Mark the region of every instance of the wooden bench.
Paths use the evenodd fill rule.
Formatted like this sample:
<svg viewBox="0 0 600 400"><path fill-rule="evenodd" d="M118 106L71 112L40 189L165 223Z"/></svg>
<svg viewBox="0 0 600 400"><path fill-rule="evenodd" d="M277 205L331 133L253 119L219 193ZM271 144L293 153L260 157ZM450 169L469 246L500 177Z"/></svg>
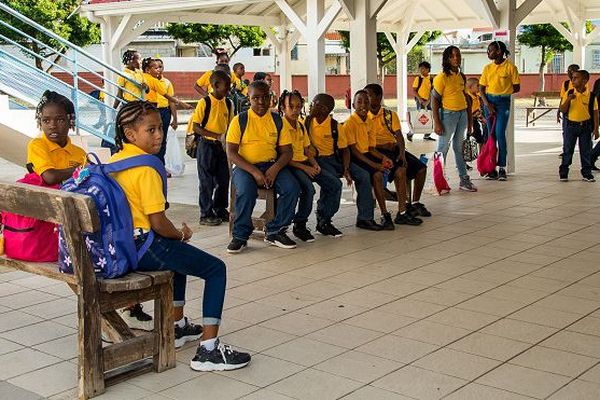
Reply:
<svg viewBox="0 0 600 400"><path fill-rule="evenodd" d="M256 239L262 239L265 235L265 225L275 218L276 210L276 195L274 189L270 189L258 188L258 200L265 200L265 211L258 217L252 217L252 222L254 226L254 230L251 236ZM236 191L235 186L231 183L230 194L230 206L229 235L232 236L233 224L235 217L235 201Z"/></svg>
<svg viewBox="0 0 600 400"><path fill-rule="evenodd" d="M73 275L59 272L58 263L40 263L19 261L0 257L0 265L62 281L69 285L78 298L78 342L79 364L78 377L79 399L91 398L104 392L106 386L150 370L160 372L175 367L172 273L168 272L146 272L132 273L117 279L97 279L82 236L80 232L96 232L100 227L93 200L87 196L22 184L10 184L0 183L0 210L61 224L75 270ZM154 299L154 332L137 335L133 334L116 310L130 305ZM101 331L114 343L103 347Z"/></svg>
<svg viewBox="0 0 600 400"><path fill-rule="evenodd" d="M547 106L543 106L539 105L541 99L560 99L560 92L554 91L545 91L541 92L533 92L534 101L532 106L526 107L526 128L531 124L535 127L535 122L542 117L552 111L558 111L558 107ZM541 111L537 116L536 111Z"/></svg>

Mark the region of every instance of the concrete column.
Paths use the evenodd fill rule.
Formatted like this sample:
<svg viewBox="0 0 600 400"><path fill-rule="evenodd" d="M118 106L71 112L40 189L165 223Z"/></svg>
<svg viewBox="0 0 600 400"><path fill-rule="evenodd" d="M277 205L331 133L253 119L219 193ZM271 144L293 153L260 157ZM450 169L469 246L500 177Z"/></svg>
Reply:
<svg viewBox="0 0 600 400"><path fill-rule="evenodd" d="M325 47L324 36L320 33L319 24L324 14L324 0L307 0L306 34L305 39L307 42L307 50L309 57L308 80L308 94L309 98L313 98L317 94L325 91Z"/></svg>
<svg viewBox="0 0 600 400"><path fill-rule="evenodd" d="M288 34L287 26L283 25L279 27L279 30L277 36L279 43L277 48L278 71L280 78L280 90L283 91L284 89L291 90L292 88L291 61L290 35Z"/></svg>
<svg viewBox="0 0 600 400"><path fill-rule="evenodd" d="M508 48L510 52L509 58L514 64L515 60L515 55L516 29L517 25L516 16L516 0L505 0L500 11L500 28L508 30ZM515 111L514 102L514 96L512 97L510 111L510 116L506 130L507 148L508 152L507 159L507 172L515 172L515 130L514 115Z"/></svg>
<svg viewBox="0 0 600 400"><path fill-rule="evenodd" d="M376 17L371 18L370 11L370 0L358 0L354 2L354 20L350 26L350 64L351 86L352 92L363 88L366 84L376 82L377 80L377 34Z"/></svg>
<svg viewBox="0 0 600 400"><path fill-rule="evenodd" d="M587 39L586 22L585 18L581 18L576 21L574 26L572 30L573 36L573 61L579 65L581 69L586 69L586 55Z"/></svg>

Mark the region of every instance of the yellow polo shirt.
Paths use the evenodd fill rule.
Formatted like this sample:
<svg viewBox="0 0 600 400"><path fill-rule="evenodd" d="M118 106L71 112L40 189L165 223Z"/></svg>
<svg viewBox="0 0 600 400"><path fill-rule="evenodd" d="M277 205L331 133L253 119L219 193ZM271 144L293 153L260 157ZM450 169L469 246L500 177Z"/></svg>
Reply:
<svg viewBox="0 0 600 400"><path fill-rule="evenodd" d="M475 95L469 92L467 92L467 93L472 100L472 104L471 108L473 115L476 111L480 111L481 103L480 104L480 99L478 95Z"/></svg>
<svg viewBox="0 0 600 400"><path fill-rule="evenodd" d="M465 82L460 73L455 73L453 72L449 75L443 72L435 76L433 83L433 87L442 98L442 106L445 110L454 111L461 111L467 109L467 104L465 96Z"/></svg>
<svg viewBox="0 0 600 400"><path fill-rule="evenodd" d="M202 87L207 86L207 93L212 93L213 90L210 81L213 71L211 70L206 72L196 81L196 85ZM242 84L239 78L234 74L236 73L231 72L231 84L241 90Z"/></svg>
<svg viewBox="0 0 600 400"><path fill-rule="evenodd" d="M208 98L211 103L210 113L205 128L206 129L214 133L221 135L227 133L227 128L233 117L232 113L230 114L226 98L219 100L215 98L211 93ZM205 114L206 106L206 102L205 98L201 98L198 102L192 118L193 123L201 124ZM217 139L206 137L207 140L217 140Z"/></svg>
<svg viewBox="0 0 600 400"><path fill-rule="evenodd" d="M429 74L428 76L424 76L420 75L420 76L414 79L412 88L417 89L420 77L422 79L422 83L417 92L420 98L427 99L431 98L430 97L432 86L431 77Z"/></svg>
<svg viewBox="0 0 600 400"><path fill-rule="evenodd" d="M391 114L391 122L390 126L393 132L391 132L385 122L384 109L382 106L379 111L376 115L369 111L368 117L371 123L371 128L376 138L376 144L379 145L390 143L396 143L396 139L393 133L401 130L400 120L396 112L389 110Z"/></svg>
<svg viewBox="0 0 600 400"><path fill-rule="evenodd" d="M585 92L581 93L574 89L575 98L571 101L567 116L568 120L576 122L581 122L586 121L591 119L592 117L589 112L590 91L586 88ZM596 98L594 101L593 110L598 110L598 102ZM568 92L567 91L561 101L561 104L565 102L567 97Z"/></svg>
<svg viewBox="0 0 600 400"><path fill-rule="evenodd" d="M356 145L358 151L362 153L367 153L370 147L376 147L376 136L371 126L371 122L368 117L364 122L354 111L344 124L344 129L347 139L348 145Z"/></svg>
<svg viewBox="0 0 600 400"><path fill-rule="evenodd" d="M129 78L138 83L139 85L134 84L120 75L117 79L117 85L126 90L127 91L123 91L123 99L126 101L134 101L139 99L131 94L137 95L139 98L143 98L142 93L141 86L144 81L144 74L140 69L132 70L125 68L122 72L130 77ZM132 94L127 93L131 92Z"/></svg>
<svg viewBox="0 0 600 400"><path fill-rule="evenodd" d="M305 162L308 158L305 154L305 148L310 146L311 143L307 132L302 122L298 120L295 129L292 125L284 116L283 119L284 123L283 126L283 130L287 130L292 140L293 155L292 160L298 162Z"/></svg>
<svg viewBox="0 0 600 400"><path fill-rule="evenodd" d="M279 145L277 142L277 129L270 111L261 117L250 109L248 112L248 123L242 138L239 122L239 115L234 117L229 126L227 133L226 141L229 143L239 144L238 154L250 163L254 164L273 161L277 160L277 146L283 146L292 144L292 139L288 130L282 129L279 139Z"/></svg>
<svg viewBox="0 0 600 400"><path fill-rule="evenodd" d="M484 68L479 80L479 84L486 87L486 93L493 95L508 95L513 94L513 85L520 84L520 78L519 73L515 65L510 60L506 59L499 65L494 62L487 64Z"/></svg>
<svg viewBox="0 0 600 400"><path fill-rule="evenodd" d="M143 73L144 82L148 86L149 90L146 96L145 100L152 103L158 103L158 95L163 96L167 94L167 90L164 84L156 78L151 75L147 73Z"/></svg>
<svg viewBox="0 0 600 400"><path fill-rule="evenodd" d="M131 210L134 228L141 228L145 230L151 230L149 215L165 211L165 206L166 200L163 193L163 184L159 173L151 167L145 166L133 168L113 174L114 179L118 182L126 196ZM113 162L129 158L133 156L148 154L136 146L128 143L123 143L123 149L111 157L110 162Z"/></svg>
<svg viewBox="0 0 600 400"><path fill-rule="evenodd" d="M310 125L308 128L310 140L312 144L318 151L318 156L330 156L334 154L334 142L332 132L332 117L328 116L320 125L316 119L317 118L311 118ZM339 149L347 148L347 139L342 124L338 124L338 136L337 145Z"/></svg>
<svg viewBox="0 0 600 400"><path fill-rule="evenodd" d="M172 84L167 78L163 77L158 81L163 85L164 89L165 87L166 93L170 96L174 96L174 88ZM157 95L157 107L160 108L165 108L169 107L169 100L163 96L161 95Z"/></svg>
<svg viewBox="0 0 600 400"><path fill-rule="evenodd" d="M27 163L32 165L34 172L40 176L46 171L50 169L64 169L73 167L84 164L86 160L86 152L81 148L71 143L71 139L67 139L67 144L63 147L49 140L43 132L40 137L33 139L28 143L27 150Z"/></svg>

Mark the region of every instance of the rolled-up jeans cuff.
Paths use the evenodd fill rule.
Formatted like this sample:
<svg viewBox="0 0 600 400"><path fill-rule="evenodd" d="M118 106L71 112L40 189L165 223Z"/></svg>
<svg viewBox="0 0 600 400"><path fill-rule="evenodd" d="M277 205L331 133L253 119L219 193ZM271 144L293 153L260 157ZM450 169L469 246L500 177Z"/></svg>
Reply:
<svg viewBox="0 0 600 400"><path fill-rule="evenodd" d="M220 325L221 319L217 318L205 317L207 318L203 318L203 324L204 326L209 325Z"/></svg>
<svg viewBox="0 0 600 400"><path fill-rule="evenodd" d="M179 301L173 301L174 308L175 307L183 307L185 304L185 300L181 300Z"/></svg>

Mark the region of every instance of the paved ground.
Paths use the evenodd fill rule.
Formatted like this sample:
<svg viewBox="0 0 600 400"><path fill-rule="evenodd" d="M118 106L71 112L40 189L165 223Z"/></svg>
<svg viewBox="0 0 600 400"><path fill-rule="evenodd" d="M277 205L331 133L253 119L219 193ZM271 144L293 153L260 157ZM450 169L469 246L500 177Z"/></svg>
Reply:
<svg viewBox="0 0 600 400"><path fill-rule="evenodd" d="M344 205L336 221L346 235L338 240L318 237L316 242L290 251L267 247L255 240L243 255L229 256L223 251L228 241L226 227L202 228L195 224L194 244L224 258L228 266L228 287L222 332L224 341L253 353L253 362L247 369L225 373L196 373L187 367L196 345L189 344L177 353L178 368L161 374L147 374L110 388L98 399L234 399L275 400L304 399L389 400L393 399L504 400L544 399L561 400L596 400L600 398L600 214L598 207L599 184L579 182L578 161L568 183L558 183L557 172L560 134L553 125L517 131L517 173L507 182L475 181L480 190L475 194L457 192L454 168L448 166L453 193L442 197L426 195L424 201L435 215L421 226L376 233L357 231L353 226L355 212L353 204ZM74 398L76 382L76 322L74 298L63 284L3 268L0 272L0 399ZM194 167L190 162L186 176L170 180L173 220L196 221ZM189 279L187 315L197 320L201 313L202 281ZM0 180L12 180L22 172L8 166L0 170ZM411 146L416 153L434 150L430 145L417 142Z"/></svg>

